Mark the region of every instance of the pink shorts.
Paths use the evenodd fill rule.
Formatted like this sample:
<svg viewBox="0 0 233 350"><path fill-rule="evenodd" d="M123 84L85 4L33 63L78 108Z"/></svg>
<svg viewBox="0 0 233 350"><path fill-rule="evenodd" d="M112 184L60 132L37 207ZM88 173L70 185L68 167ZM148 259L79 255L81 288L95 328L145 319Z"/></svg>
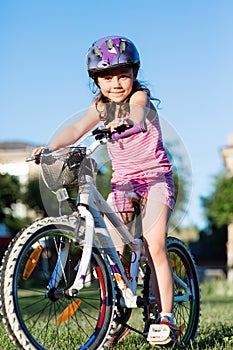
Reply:
<svg viewBox="0 0 233 350"><path fill-rule="evenodd" d="M112 184L112 190L109 194L107 201L110 206L114 212L134 212L134 207L132 201L132 197L135 196L134 194L138 195L141 198L146 200L150 192L150 194L156 202L162 203L168 206L172 211L174 207L174 187L173 182L172 175L167 175L162 178L158 178L154 183L148 184L139 184L135 182L130 183L130 182L122 184Z"/></svg>

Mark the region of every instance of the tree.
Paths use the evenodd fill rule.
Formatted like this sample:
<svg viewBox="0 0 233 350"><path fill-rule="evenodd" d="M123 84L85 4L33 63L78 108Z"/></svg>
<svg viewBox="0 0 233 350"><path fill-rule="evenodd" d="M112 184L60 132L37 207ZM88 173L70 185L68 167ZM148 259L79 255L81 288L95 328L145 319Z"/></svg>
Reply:
<svg viewBox="0 0 233 350"><path fill-rule="evenodd" d="M211 194L207 197L202 197L202 202L207 220L213 224L217 227L221 227L232 223L233 219L233 177L230 177L226 174L221 174L214 177L214 188Z"/></svg>
<svg viewBox="0 0 233 350"><path fill-rule="evenodd" d="M227 253L226 244L228 240L228 231L227 227L233 220L233 178L228 176L228 175L224 173L214 176L213 189L208 197L202 197L201 199L205 214L208 223L207 228L200 233L200 238L199 242L201 246L199 248L199 253L201 256L201 250L205 259L216 262L216 261L220 261L225 264L227 260Z"/></svg>
<svg viewBox="0 0 233 350"><path fill-rule="evenodd" d="M12 176L7 173L5 174L1 174L0 177L0 189L1 187L0 196L0 221L3 222L6 217L12 214L12 210L11 205L21 198L20 182L16 176Z"/></svg>
<svg viewBox="0 0 233 350"><path fill-rule="evenodd" d="M39 179L40 178L36 177L29 180L26 186L26 190L24 194L23 195L23 200L24 204L28 206L30 208L35 210L36 211L42 211L44 210L40 192Z"/></svg>
<svg viewBox="0 0 233 350"><path fill-rule="evenodd" d="M201 197L201 200L207 222L206 228L200 232L200 238L198 242L191 247L193 253L199 263L201 262L207 264L225 265L227 261L227 251L228 231L227 226L233 221L233 178L224 173L213 177L213 191L206 197Z"/></svg>
<svg viewBox="0 0 233 350"><path fill-rule="evenodd" d="M29 180L26 185L25 192L22 197L23 203L30 209L34 210L35 214L41 217L48 215L49 216L54 216L59 215L58 206L58 202L54 193L51 192L46 186L41 178L37 177ZM62 206L64 207L65 202Z"/></svg>
<svg viewBox="0 0 233 350"><path fill-rule="evenodd" d="M20 182L17 176L13 176L7 173L5 174L0 174L0 189L1 187L0 196L0 222L6 225L12 234L16 233L28 222L28 218L20 218L15 215L14 204L22 200L22 194Z"/></svg>

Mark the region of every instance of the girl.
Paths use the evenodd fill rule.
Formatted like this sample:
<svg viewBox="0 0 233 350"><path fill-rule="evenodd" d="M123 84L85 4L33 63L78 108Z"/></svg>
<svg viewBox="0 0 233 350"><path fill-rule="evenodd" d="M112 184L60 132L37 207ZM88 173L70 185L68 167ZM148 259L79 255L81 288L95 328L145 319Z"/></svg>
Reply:
<svg viewBox="0 0 233 350"><path fill-rule="evenodd" d="M89 49L87 55L87 68L89 76L98 87L99 91L87 112L83 117L72 125L64 129L59 136L55 138L48 147L53 148L61 148L74 143L102 120L113 133L111 142L108 143L108 151L112 161L113 175L111 181L112 189L108 198L109 203L124 224L129 224L134 216L134 208L129 199L129 195L133 192L140 197L144 242L147 259L152 271L153 290L159 303L159 322L168 324L171 328L172 342L176 342L176 327L174 323L172 312L173 304L173 279L166 248L166 230L169 218L174 205L174 195L172 173L172 167L168 160L163 144L158 115L153 104L149 89L137 80L137 76L140 63L139 53L133 43L126 37L110 36L97 40ZM120 133L116 132L123 123L127 130ZM38 147L33 151L34 156L41 153L42 148ZM121 338L117 338L112 343L116 343Z"/></svg>

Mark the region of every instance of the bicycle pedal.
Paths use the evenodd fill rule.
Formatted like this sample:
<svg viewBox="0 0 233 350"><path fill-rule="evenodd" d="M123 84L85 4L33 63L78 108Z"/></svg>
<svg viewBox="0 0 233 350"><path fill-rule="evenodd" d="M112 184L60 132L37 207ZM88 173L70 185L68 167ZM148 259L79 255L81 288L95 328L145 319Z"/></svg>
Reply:
<svg viewBox="0 0 233 350"><path fill-rule="evenodd" d="M170 329L168 325L160 324L151 324L149 330L147 338L147 341L152 345L164 345L170 342L171 340L170 333Z"/></svg>

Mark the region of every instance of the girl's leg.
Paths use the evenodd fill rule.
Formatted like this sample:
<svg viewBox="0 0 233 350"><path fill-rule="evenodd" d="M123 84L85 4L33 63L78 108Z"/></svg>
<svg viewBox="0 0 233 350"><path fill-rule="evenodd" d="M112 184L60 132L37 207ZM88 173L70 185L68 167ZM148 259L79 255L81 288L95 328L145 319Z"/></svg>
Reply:
<svg viewBox="0 0 233 350"><path fill-rule="evenodd" d="M107 201L113 212L117 215L121 222L123 224L127 226L128 230L130 230L132 225L132 222L135 216L135 213L133 205L127 196L128 191L126 191L127 189L125 190L118 190L114 192L110 192ZM117 251L118 251L120 255L123 255L124 249L124 244L121 237L115 228L108 219L106 215L105 218L105 222L107 227L109 231L115 247Z"/></svg>
<svg viewBox="0 0 233 350"><path fill-rule="evenodd" d="M122 243L122 239L121 238L111 223L107 218L105 218L105 222L108 229L110 233L116 249L120 255L120 256L124 255L124 249L125 245ZM115 213L123 224L126 225L129 230L131 229L131 225L134 218L135 214L134 212L119 212Z"/></svg>
<svg viewBox="0 0 233 350"><path fill-rule="evenodd" d="M170 209L165 205L161 203L155 203L155 201L148 198L144 217L143 218L143 228L146 254L152 273L152 288L156 298L158 301L159 312L168 313L172 313L173 303L173 277L166 247L166 233L167 225L170 215Z"/></svg>

